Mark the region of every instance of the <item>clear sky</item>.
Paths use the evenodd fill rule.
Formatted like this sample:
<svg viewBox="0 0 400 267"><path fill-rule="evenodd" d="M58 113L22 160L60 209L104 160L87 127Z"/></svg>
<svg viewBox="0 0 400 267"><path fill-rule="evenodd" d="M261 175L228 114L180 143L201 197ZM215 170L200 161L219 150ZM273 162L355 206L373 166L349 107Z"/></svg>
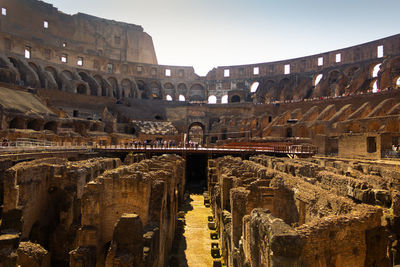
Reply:
<svg viewBox="0 0 400 267"><path fill-rule="evenodd" d="M233 0L44 0L65 13L72 14L79 12L110 19L141 25L147 33L152 36L159 64L193 66L197 74L204 75L213 68L219 66L248 64L280 60L305 56L355 45L400 33L400 0Z"/></svg>

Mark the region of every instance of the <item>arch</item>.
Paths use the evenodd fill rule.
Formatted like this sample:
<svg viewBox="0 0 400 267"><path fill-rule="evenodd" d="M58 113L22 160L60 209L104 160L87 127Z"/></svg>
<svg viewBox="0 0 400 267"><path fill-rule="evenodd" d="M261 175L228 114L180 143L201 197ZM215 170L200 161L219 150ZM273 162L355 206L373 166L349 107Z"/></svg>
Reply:
<svg viewBox="0 0 400 267"><path fill-rule="evenodd" d="M188 128L187 132L188 140L188 141L190 140L194 142L198 142L199 144L203 144L205 139L205 127L202 123L198 122L193 122Z"/></svg>
<svg viewBox="0 0 400 267"><path fill-rule="evenodd" d="M45 72L46 71L52 75L57 84L59 91L60 89L61 91L62 85L58 78L58 73L56 69L50 66L48 66L45 68Z"/></svg>
<svg viewBox="0 0 400 267"><path fill-rule="evenodd" d="M250 91L251 93L255 93L257 90L259 86L259 82L253 82L250 87Z"/></svg>
<svg viewBox="0 0 400 267"><path fill-rule="evenodd" d="M44 124L44 130L49 130L55 132L53 133L57 133L57 129L58 127L57 122L53 121L50 121Z"/></svg>
<svg viewBox="0 0 400 267"><path fill-rule="evenodd" d="M182 95L179 95L179 101L185 101L186 100L184 95L180 94Z"/></svg>
<svg viewBox="0 0 400 267"><path fill-rule="evenodd" d="M182 83L180 83L179 85L178 83L177 89L177 93L181 95L187 96L187 88L186 84Z"/></svg>
<svg viewBox="0 0 400 267"><path fill-rule="evenodd" d="M197 83L192 85L189 92L191 102L192 101L204 101L206 96L204 88L201 84L200 84Z"/></svg>
<svg viewBox="0 0 400 267"><path fill-rule="evenodd" d="M83 81L87 82L89 86L90 91L90 95L96 96L99 95L99 85L102 83L99 83L94 79L87 74L86 72L81 71L80 70L79 75Z"/></svg>
<svg viewBox="0 0 400 267"><path fill-rule="evenodd" d="M140 91L146 91L148 89L146 83L142 80L138 80L137 83L139 92Z"/></svg>
<svg viewBox="0 0 400 267"><path fill-rule="evenodd" d="M374 78L378 77L378 74L380 70L381 64L381 63L374 65L371 72L371 77Z"/></svg>
<svg viewBox="0 0 400 267"><path fill-rule="evenodd" d="M103 78L99 75L94 75L93 77L97 82L100 85L101 89L101 94L99 95L104 96L109 96L107 88Z"/></svg>
<svg viewBox="0 0 400 267"><path fill-rule="evenodd" d="M34 120L29 120L27 123L27 129L31 129L36 131L40 131L41 129L42 123L41 121L37 119L32 119Z"/></svg>
<svg viewBox="0 0 400 267"><path fill-rule="evenodd" d="M397 76L394 80L395 89L396 88L400 88L400 76Z"/></svg>
<svg viewBox="0 0 400 267"><path fill-rule="evenodd" d="M170 95L174 100L175 96L175 88L173 84L168 82L169 83L165 83L164 86L164 90L165 94L166 94Z"/></svg>
<svg viewBox="0 0 400 267"><path fill-rule="evenodd" d="M123 79L121 82L121 96L122 98L127 97L132 98L136 98L136 93L134 89L134 86L131 80L127 79Z"/></svg>
<svg viewBox="0 0 400 267"><path fill-rule="evenodd" d="M375 93L379 92L378 79L376 78L370 82L370 87L372 92Z"/></svg>
<svg viewBox="0 0 400 267"><path fill-rule="evenodd" d="M33 62L28 62L28 64L31 68L37 75L39 79L40 83L40 86L43 88L47 87L45 86L45 82L42 76L41 74L40 76L40 71L38 66Z"/></svg>
<svg viewBox="0 0 400 267"><path fill-rule="evenodd" d="M157 81L152 81L150 84L151 95L153 99L163 99L163 96L160 83L156 82Z"/></svg>
<svg viewBox="0 0 400 267"><path fill-rule="evenodd" d="M268 80L259 86L262 86L257 90L257 94L258 102L266 102L264 103L272 102L278 99L279 92L276 85L275 81L271 80Z"/></svg>
<svg viewBox="0 0 400 267"><path fill-rule="evenodd" d="M223 104L227 104L228 102L228 95L224 95L223 97L222 95L221 102Z"/></svg>
<svg viewBox="0 0 400 267"><path fill-rule="evenodd" d="M293 89L290 83L290 82L289 78L283 78L279 83L280 97L281 100L289 100L293 98Z"/></svg>
<svg viewBox="0 0 400 267"><path fill-rule="evenodd" d="M233 95L231 98L231 103L235 103L240 102L241 98L240 100L240 96L236 95Z"/></svg>
<svg viewBox="0 0 400 267"><path fill-rule="evenodd" d="M210 95L208 98L208 103L211 104L216 104L217 103L217 99L215 95Z"/></svg>
<svg viewBox="0 0 400 267"><path fill-rule="evenodd" d="M10 121L9 124L9 128L12 129L25 129L25 121L24 119L19 117L16 117Z"/></svg>
<svg viewBox="0 0 400 267"><path fill-rule="evenodd" d="M117 79L113 77L110 77L107 79L111 86L112 90L112 94L111 96L116 98L120 98L121 97L120 93Z"/></svg>
<svg viewBox="0 0 400 267"><path fill-rule="evenodd" d="M14 57L9 57L9 59L12 65L17 69L18 69L19 72L19 64L17 60L18 59L12 58Z"/></svg>
<svg viewBox="0 0 400 267"><path fill-rule="evenodd" d="M63 70L61 73L65 78L69 80L73 80L73 75L71 71L67 70Z"/></svg>
<svg viewBox="0 0 400 267"><path fill-rule="evenodd" d="M328 76L328 80L329 84L335 83L339 80L340 72L337 70L333 70L329 72Z"/></svg>
<svg viewBox="0 0 400 267"><path fill-rule="evenodd" d="M204 100L204 98L202 96L198 95L191 95L189 99L189 101L198 102L203 102Z"/></svg>
<svg viewBox="0 0 400 267"><path fill-rule="evenodd" d="M80 94L86 95L87 93L87 88L85 84L78 84L77 87L76 91L79 95Z"/></svg>
<svg viewBox="0 0 400 267"><path fill-rule="evenodd" d="M319 73L320 74L316 74L313 79L313 85L316 86L317 86L323 77L323 74Z"/></svg>
<svg viewBox="0 0 400 267"><path fill-rule="evenodd" d="M170 95L166 95L166 100L168 101L172 101L173 100L171 96Z"/></svg>
<svg viewBox="0 0 400 267"><path fill-rule="evenodd" d="M149 99L149 97L147 93L148 92L141 92L141 99Z"/></svg>

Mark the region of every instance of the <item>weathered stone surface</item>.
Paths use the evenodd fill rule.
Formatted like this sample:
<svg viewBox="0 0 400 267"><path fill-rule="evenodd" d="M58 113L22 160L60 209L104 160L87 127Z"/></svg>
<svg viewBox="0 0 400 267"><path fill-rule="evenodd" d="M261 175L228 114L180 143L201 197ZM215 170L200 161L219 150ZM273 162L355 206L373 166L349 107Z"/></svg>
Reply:
<svg viewBox="0 0 400 267"><path fill-rule="evenodd" d="M18 264L22 267L49 267L50 265L50 253L41 246L39 244L35 244L30 242L21 242L19 245L17 252L18 252Z"/></svg>

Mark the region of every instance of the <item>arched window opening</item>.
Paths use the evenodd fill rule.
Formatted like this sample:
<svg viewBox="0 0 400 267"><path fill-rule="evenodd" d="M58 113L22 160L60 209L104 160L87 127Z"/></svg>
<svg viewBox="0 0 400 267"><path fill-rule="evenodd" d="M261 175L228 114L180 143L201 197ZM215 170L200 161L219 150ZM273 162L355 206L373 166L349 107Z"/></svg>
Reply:
<svg viewBox="0 0 400 267"><path fill-rule="evenodd" d="M257 91L259 84L259 82L255 82L251 85L250 89L250 93L251 92L253 93Z"/></svg>
<svg viewBox="0 0 400 267"><path fill-rule="evenodd" d="M171 96L170 95L166 95L166 100L168 101L172 101L173 100Z"/></svg>
<svg viewBox="0 0 400 267"><path fill-rule="evenodd" d="M321 80L323 76L323 74L318 74L315 79L314 84L314 86L318 85Z"/></svg>
<svg viewBox="0 0 400 267"><path fill-rule="evenodd" d="M27 129L31 129L36 131L40 131L41 129L41 124L39 120L33 120L29 121L27 125Z"/></svg>
<svg viewBox="0 0 400 267"><path fill-rule="evenodd" d="M375 93L379 92L379 90L378 86L377 81L375 81L372 88L372 92Z"/></svg>
<svg viewBox="0 0 400 267"><path fill-rule="evenodd" d="M82 94L86 94L86 86L81 84L82 85L78 85L77 89L77 93Z"/></svg>
<svg viewBox="0 0 400 267"><path fill-rule="evenodd" d="M398 78L397 78L396 82L396 86L399 87L400 87L400 77Z"/></svg>
<svg viewBox="0 0 400 267"><path fill-rule="evenodd" d="M204 135L203 127L197 124L193 124L189 129L188 136L188 140L193 142L196 143L201 144L203 143L203 139Z"/></svg>
<svg viewBox="0 0 400 267"><path fill-rule="evenodd" d="M210 97L209 95L208 102L210 104L216 104L217 103L217 99L216 96L212 95Z"/></svg>
<svg viewBox="0 0 400 267"><path fill-rule="evenodd" d="M179 101L185 101L185 96L183 95L179 95Z"/></svg>
<svg viewBox="0 0 400 267"><path fill-rule="evenodd" d="M376 65L375 65L373 69L372 76L372 78L374 78L378 77L378 73L380 69L381 63Z"/></svg>
<svg viewBox="0 0 400 267"><path fill-rule="evenodd" d="M238 95L235 95L231 98L231 102L234 103L240 102L240 97Z"/></svg>
<svg viewBox="0 0 400 267"><path fill-rule="evenodd" d="M221 99L221 103L223 104L227 104L228 102L228 95L224 95Z"/></svg>
<svg viewBox="0 0 400 267"><path fill-rule="evenodd" d="M57 131L57 123L53 121L52 122L48 122L44 125L44 129L46 130L50 130L56 133Z"/></svg>

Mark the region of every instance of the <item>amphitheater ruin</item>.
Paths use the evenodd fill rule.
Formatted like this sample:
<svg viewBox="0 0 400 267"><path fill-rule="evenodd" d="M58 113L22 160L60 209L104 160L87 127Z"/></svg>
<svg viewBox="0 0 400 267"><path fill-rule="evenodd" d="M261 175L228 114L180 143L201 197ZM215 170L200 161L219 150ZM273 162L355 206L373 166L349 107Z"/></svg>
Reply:
<svg viewBox="0 0 400 267"><path fill-rule="evenodd" d="M0 266L74 267L187 266L287 267L292 266L400 266L400 34L347 48L295 59L246 65L216 67L205 76L196 75L193 67L159 65L152 39L141 26L81 14L67 15L51 5L38 0L2 0L0 20L0 254Z"/></svg>

